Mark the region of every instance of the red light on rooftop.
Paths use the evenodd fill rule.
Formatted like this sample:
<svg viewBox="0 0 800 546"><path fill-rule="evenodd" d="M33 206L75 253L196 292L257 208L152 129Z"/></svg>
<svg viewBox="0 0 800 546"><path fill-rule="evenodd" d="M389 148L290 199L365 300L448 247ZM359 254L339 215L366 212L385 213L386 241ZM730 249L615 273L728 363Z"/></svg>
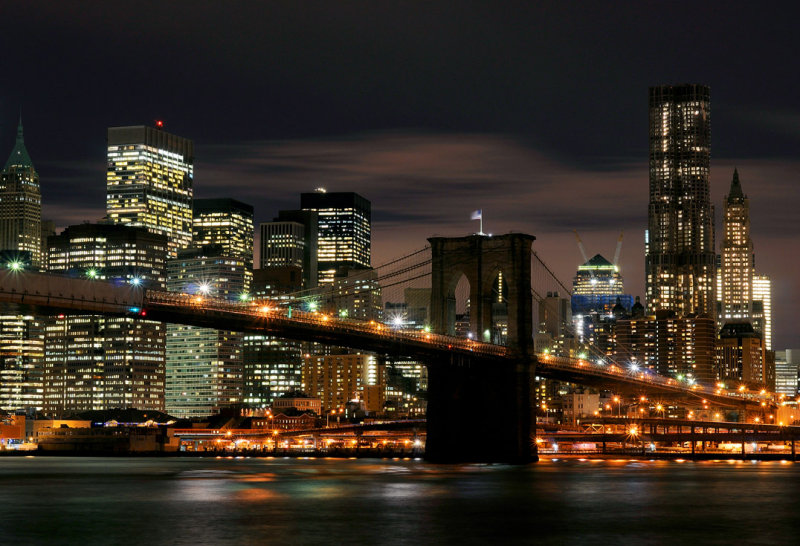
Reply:
<svg viewBox="0 0 800 546"><path fill-rule="evenodd" d="M164 124L162 120L157 120L155 123L156 127L160 129L164 127L163 126Z"/></svg>

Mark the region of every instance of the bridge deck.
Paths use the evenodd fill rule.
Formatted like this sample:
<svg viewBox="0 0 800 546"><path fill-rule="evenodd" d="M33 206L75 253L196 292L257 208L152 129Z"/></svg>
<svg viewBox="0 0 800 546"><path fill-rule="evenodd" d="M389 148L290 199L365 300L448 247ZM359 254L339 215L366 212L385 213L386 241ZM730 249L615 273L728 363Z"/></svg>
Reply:
<svg viewBox="0 0 800 546"><path fill-rule="evenodd" d="M511 354L506 347L477 341L421 331L398 330L376 322L366 322L282 308L268 302L233 302L178 293L143 289L123 282L109 282L38 273L6 270L0 273L0 302L14 303L47 311L146 317L153 320L252 332L292 339L313 341L389 354L416 357L429 363L479 360L489 364L503 364L517 361L523 356ZM600 364L585 360L544 355L529 355L526 360L537 363L536 373L540 376L622 392L641 392L700 403L704 400L719 406L751 409L760 407L764 404L775 405L778 399L771 393L740 392L696 384L692 385L646 371L631 372L611 363Z"/></svg>

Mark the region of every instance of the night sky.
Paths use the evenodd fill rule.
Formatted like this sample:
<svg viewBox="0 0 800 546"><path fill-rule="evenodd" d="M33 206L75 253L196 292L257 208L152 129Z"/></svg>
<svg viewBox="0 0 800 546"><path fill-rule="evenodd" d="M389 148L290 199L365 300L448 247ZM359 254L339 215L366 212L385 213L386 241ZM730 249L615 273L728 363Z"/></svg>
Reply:
<svg viewBox="0 0 800 546"><path fill-rule="evenodd" d="M701 3L697 2L222 2L0 2L0 152L3 163L13 144L18 113L22 107L27 146L41 179L45 216L61 227L102 217L105 209L105 135L107 126L147 124L163 118L166 130L195 140L195 197L234 197L256 206L256 223L272 219L279 209L299 207L299 193L323 186L330 191L357 191L373 202L373 263L423 246L430 235L459 236L478 229L468 216L473 209L483 208L485 232L523 231L537 235L536 248L562 279L570 282L581 259L572 230L577 228L590 254L601 253L611 260L619 232L625 233L621 264L628 293L643 295L644 247L648 196L647 87L656 84L694 82L712 86L712 197L717 209L717 248L720 244L722 204L735 165L751 202L751 224L758 272L773 277L774 348L800 347L800 332L794 320L798 306L800 180L800 75L795 57L800 49L795 13L750 2Z"/></svg>

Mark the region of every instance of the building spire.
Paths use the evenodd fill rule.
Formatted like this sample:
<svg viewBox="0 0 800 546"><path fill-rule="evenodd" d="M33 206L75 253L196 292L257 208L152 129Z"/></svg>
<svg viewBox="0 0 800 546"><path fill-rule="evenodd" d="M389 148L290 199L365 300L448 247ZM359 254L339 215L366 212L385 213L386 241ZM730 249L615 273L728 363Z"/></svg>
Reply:
<svg viewBox="0 0 800 546"><path fill-rule="evenodd" d="M728 203L733 203L737 202L741 203L746 197L743 192L739 178L738 171L736 167L734 171L730 189L729 194L727 198Z"/></svg>
<svg viewBox="0 0 800 546"><path fill-rule="evenodd" d="M7 170L12 167L33 167L33 165L24 143L21 109L20 108L20 113L17 131L16 142L14 147L5 165L3 170Z"/></svg>

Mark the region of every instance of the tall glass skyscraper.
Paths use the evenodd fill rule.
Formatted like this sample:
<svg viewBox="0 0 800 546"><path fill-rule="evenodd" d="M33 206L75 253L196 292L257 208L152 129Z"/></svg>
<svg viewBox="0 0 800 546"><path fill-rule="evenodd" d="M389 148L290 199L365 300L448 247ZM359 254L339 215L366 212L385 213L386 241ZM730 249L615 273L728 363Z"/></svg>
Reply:
<svg viewBox="0 0 800 546"><path fill-rule="evenodd" d="M179 252L177 258L168 261L168 290L237 301L249 298L252 280L254 224L252 206L232 199L223 198L194 200L193 247ZM168 324L167 332L166 412L179 417L200 417L215 413L222 408L241 404L243 399L242 354L243 335L238 332L173 324Z"/></svg>
<svg viewBox="0 0 800 546"><path fill-rule="evenodd" d="M44 262L42 244L41 197L38 176L24 143L22 122L20 118L14 147L0 175L0 250L15 252L29 253L30 263L34 269L42 268Z"/></svg>
<svg viewBox="0 0 800 546"><path fill-rule="evenodd" d="M175 257L180 249L187 248L191 242L193 221L192 207L193 191L193 168L194 154L192 141L166 132L158 128L142 126L109 127L107 149L107 215L111 222L144 227L153 232L166 235L168 239L170 256Z"/></svg>
<svg viewBox="0 0 800 546"><path fill-rule="evenodd" d="M671 310L682 316L694 313L704 313L713 318L715 309L714 284L716 260L714 240L714 217L709 191L710 139L710 88L703 85L688 84L676 86L668 85L649 88L649 223L646 235L646 279L647 303L650 311Z"/></svg>
<svg viewBox="0 0 800 546"><path fill-rule="evenodd" d="M166 346L166 412L174 416L184 418L209 416L222 408L241 404L243 399L242 354L243 335L237 332L168 323ZM168 261L168 290L237 301L244 292L250 270L243 259L226 255L223 247L219 245L209 245L202 248L181 251L177 258Z"/></svg>
<svg viewBox="0 0 800 546"><path fill-rule="evenodd" d="M368 200L356 193L350 192L331 192L319 191L301 194L301 209L318 212L318 255L317 264L320 284L333 282L335 276L346 275L346 269L361 269L370 267L371 255L371 205Z"/></svg>

